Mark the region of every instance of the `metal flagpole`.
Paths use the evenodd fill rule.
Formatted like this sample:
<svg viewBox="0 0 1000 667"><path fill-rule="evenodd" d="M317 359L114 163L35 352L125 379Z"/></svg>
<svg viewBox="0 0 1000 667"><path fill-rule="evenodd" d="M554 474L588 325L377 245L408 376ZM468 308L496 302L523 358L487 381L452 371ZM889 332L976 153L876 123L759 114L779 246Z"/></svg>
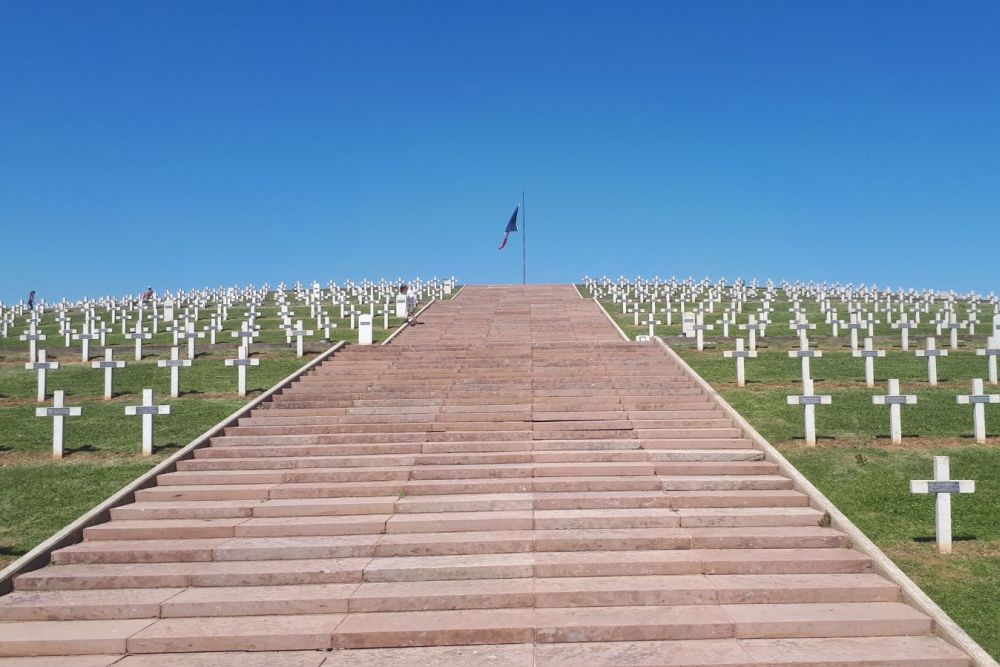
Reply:
<svg viewBox="0 0 1000 667"><path fill-rule="evenodd" d="M521 210L522 226L522 284L526 284L526 213L524 204L525 194L522 190Z"/></svg>

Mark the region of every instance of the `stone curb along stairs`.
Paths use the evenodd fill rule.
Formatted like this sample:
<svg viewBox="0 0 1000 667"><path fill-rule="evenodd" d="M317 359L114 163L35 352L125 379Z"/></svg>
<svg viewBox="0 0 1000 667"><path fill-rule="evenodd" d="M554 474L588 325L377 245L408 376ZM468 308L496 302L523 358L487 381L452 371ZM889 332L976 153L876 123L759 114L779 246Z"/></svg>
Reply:
<svg viewBox="0 0 1000 667"><path fill-rule="evenodd" d="M971 667L969 656L934 634L934 620L901 600L901 586L874 572L872 558L852 548L845 532L821 525L823 514L698 383L657 346L624 342L596 305L566 286L466 286L458 299L439 302L387 346L350 346L244 416L111 513L110 521L85 528L83 541L54 551L50 566L17 576L14 593L0 598L0 656L45 656L25 666L172 667L265 665L269 667L482 666L527 667Z"/></svg>

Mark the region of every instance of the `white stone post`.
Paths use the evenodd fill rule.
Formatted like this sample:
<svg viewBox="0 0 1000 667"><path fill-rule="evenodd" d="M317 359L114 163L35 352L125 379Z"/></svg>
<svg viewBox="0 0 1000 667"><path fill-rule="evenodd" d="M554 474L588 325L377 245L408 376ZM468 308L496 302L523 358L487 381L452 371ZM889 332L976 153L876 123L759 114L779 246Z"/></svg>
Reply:
<svg viewBox="0 0 1000 667"><path fill-rule="evenodd" d="M47 407L36 408L36 417L51 417L53 421L53 459L58 460L63 457L64 441L64 418L82 415L82 407L65 407L64 402L64 390L55 390L52 407Z"/></svg>

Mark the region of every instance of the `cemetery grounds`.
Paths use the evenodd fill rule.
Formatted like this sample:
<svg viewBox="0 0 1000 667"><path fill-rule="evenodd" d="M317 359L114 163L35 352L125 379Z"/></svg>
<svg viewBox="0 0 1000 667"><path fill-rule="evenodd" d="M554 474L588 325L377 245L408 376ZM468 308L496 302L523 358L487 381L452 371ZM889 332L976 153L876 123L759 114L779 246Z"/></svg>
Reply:
<svg viewBox="0 0 1000 667"><path fill-rule="evenodd" d="M722 337L721 317L726 305L716 304L715 313L705 313L704 322L715 326L706 334L704 351L697 351L694 338L681 337L681 316L675 313L672 326L658 325L654 331L712 386L986 650L1000 658L1000 606L996 603L1000 580L1000 405L986 405L987 445L974 443L972 407L957 404L955 396L970 393L972 378L987 378L987 361L974 350L984 346L985 336L961 337L958 351L950 349L947 331L938 338L938 347L948 349L948 357L938 358L938 386L928 386L927 360L914 354L936 330L930 315L910 332L910 351L902 351L900 333L884 320L875 326L874 349L886 350L886 356L875 360L875 388L865 386L864 360L853 357L846 328L834 339L817 302L801 300L809 321L818 325L809 335L811 348L824 351L822 357L810 360L816 394L832 395L832 404L816 407L817 446L805 446L802 407L786 404L786 396L802 394L800 361L786 354L799 347L799 338L788 326L790 302L779 289L765 337L757 340L758 357L746 359L746 387L737 387L735 361L722 355L747 333L731 323L729 339ZM952 479L975 479L975 495L952 494L954 552L946 557L936 552L934 496L910 494L909 480L932 479L932 456L949 455ZM889 409L872 403L872 396L887 394L888 378L899 378L902 393L918 395L918 404L902 406L902 446L892 445L889 436ZM634 325L634 314L622 314L622 305L609 297L599 302L631 339L649 333L647 324ZM747 301L737 320L742 323L762 305L760 298ZM980 321L988 323L994 314L988 303L979 310ZM985 382L986 394L1000 393L1000 387ZM577 285L583 297L593 298L586 285ZM958 315L965 316L965 303L958 302Z"/></svg>
<svg viewBox="0 0 1000 667"><path fill-rule="evenodd" d="M114 359L127 362L127 367L113 371L113 400L103 401L104 373L82 361L80 342L66 348L52 310L45 311L39 331L48 337L38 348L47 350L47 360L60 362L60 369L48 371L46 403L37 403L37 371L24 369L28 358L28 343L17 338L27 327L24 316L16 317L5 338L0 337L0 570L5 566L176 451L339 341L357 342L358 330L352 329L349 312L342 320L337 305L326 309L335 325L328 341L310 316L309 306L298 302L290 292L287 302L295 320L299 320L315 334L305 339L305 356L297 359L294 338L287 344L273 291L258 309L259 332L249 354L261 363L247 369L247 397L238 396L236 368L224 366L224 359L236 357L237 343L231 336L246 318L248 306L232 306L214 347L206 339L197 340L196 357L190 367L180 369L180 397L170 398L170 369L158 367L156 361L171 358L172 334L163 328L170 323L161 321L160 332L142 344L143 361L134 362L134 343L123 336L119 324L107 336L107 345L115 349ZM84 408L82 416L65 419L65 457L60 461L52 461L52 419L35 417L35 407L52 406L52 391L59 389L66 391L65 405ZM171 405L171 415L154 417L154 449L152 457L141 457L141 419L125 416L125 405L140 405L143 388L153 388L154 403ZM402 324L402 319L391 316L387 330L381 315L373 317L373 342L378 345ZM195 328L200 332L210 321L214 309L202 308ZM103 359L104 349L92 341L90 360ZM73 322L83 321L79 310L69 310ZM180 341L180 358L187 358L185 342Z"/></svg>

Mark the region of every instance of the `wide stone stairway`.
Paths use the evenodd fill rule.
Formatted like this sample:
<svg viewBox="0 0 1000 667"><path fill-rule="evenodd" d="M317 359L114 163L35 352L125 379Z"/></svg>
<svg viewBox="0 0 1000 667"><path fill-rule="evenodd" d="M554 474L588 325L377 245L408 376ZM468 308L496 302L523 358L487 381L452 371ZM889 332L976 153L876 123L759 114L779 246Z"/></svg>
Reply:
<svg viewBox="0 0 1000 667"><path fill-rule="evenodd" d="M0 656L46 656L2 665L143 666L543 666L968 666L969 658L933 635L932 620L900 601L899 587L872 572L870 559L851 549L843 534L822 526L822 516L656 344L624 343L599 308L567 286L467 288L453 301L436 303L388 346L349 347L323 363L136 496L136 503L116 508L110 522L88 528L82 543L54 552L51 565L16 578L16 591L0 599Z"/></svg>

